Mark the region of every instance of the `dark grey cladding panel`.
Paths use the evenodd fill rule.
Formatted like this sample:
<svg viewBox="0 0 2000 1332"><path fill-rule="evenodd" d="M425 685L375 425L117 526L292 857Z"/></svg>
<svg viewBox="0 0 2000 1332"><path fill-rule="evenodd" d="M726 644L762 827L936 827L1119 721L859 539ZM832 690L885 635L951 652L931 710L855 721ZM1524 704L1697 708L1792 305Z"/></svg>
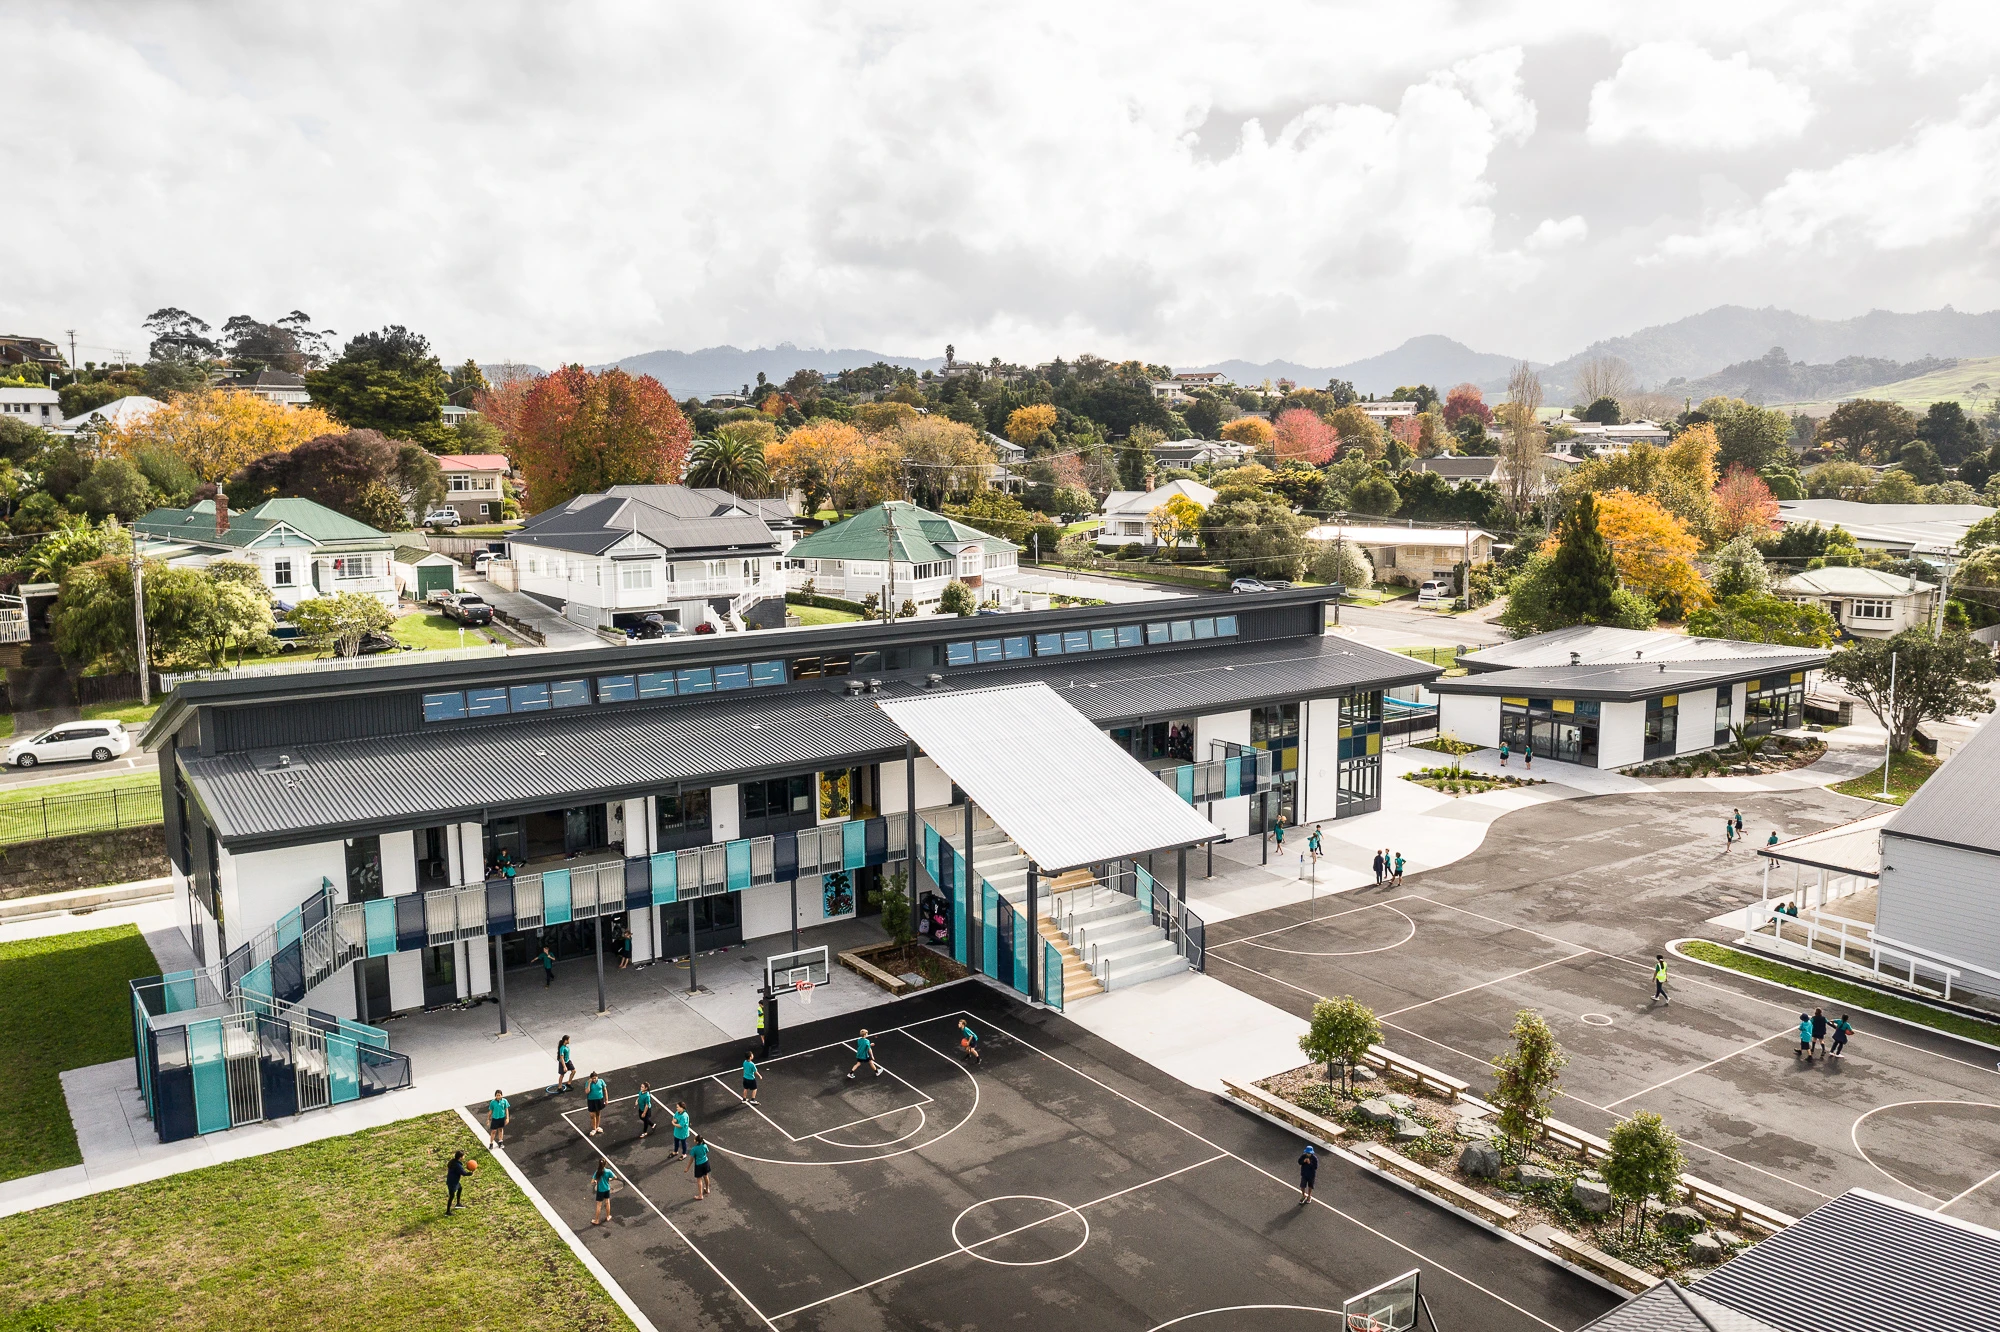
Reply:
<svg viewBox="0 0 2000 1332"><path fill-rule="evenodd" d="M294 700L236 708L216 708L210 712L215 736L214 749L224 752L249 749L316 744L340 740L412 732L422 724L421 692L365 694L338 694L311 701Z"/></svg>

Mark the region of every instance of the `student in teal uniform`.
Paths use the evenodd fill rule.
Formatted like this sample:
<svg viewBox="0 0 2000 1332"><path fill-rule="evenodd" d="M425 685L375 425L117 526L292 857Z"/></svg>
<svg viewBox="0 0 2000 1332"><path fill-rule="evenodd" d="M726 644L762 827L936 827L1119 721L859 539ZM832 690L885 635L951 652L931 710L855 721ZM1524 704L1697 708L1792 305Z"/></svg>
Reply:
<svg viewBox="0 0 2000 1332"><path fill-rule="evenodd" d="M638 1137L642 1140L652 1132L655 1100L650 1091L650 1083L642 1082L636 1101L636 1105L642 1130Z"/></svg>
<svg viewBox="0 0 2000 1332"><path fill-rule="evenodd" d="M590 1116L592 1137L602 1133L601 1118L607 1096L607 1085L597 1072L593 1071L586 1084L586 1106Z"/></svg>
<svg viewBox="0 0 2000 1332"><path fill-rule="evenodd" d="M867 1029L862 1029L855 1045L856 1060L846 1075L847 1080L854 1080L859 1069L865 1064L873 1069L875 1076L880 1077L882 1070L873 1055L873 1045Z"/></svg>
<svg viewBox="0 0 2000 1332"><path fill-rule="evenodd" d="M710 1189L710 1171L709 1148L701 1134L694 1134L688 1163L683 1171L691 1169L694 1177L696 1201L705 1199Z"/></svg>
<svg viewBox="0 0 2000 1332"><path fill-rule="evenodd" d="M610 1219L610 1201L615 1172L607 1161L599 1165L593 1176L593 1186L595 1194L595 1205L593 1226L604 1224Z"/></svg>
<svg viewBox="0 0 2000 1332"><path fill-rule="evenodd" d="M673 1154L684 1156L688 1155L688 1141L690 1133L690 1118L685 1102L676 1102L672 1115L673 1135Z"/></svg>
<svg viewBox="0 0 2000 1332"><path fill-rule="evenodd" d="M754 1058L754 1052L747 1050L742 1065L743 1100L747 1103L755 1104L757 1097L758 1072ZM698 1134L696 1140L700 1141Z"/></svg>
<svg viewBox="0 0 2000 1332"><path fill-rule="evenodd" d="M503 1146L506 1123L509 1110L509 1102L503 1095L497 1087L489 1104L489 1147L496 1148Z"/></svg>
<svg viewBox="0 0 2000 1332"><path fill-rule="evenodd" d="M980 1063L981 1057L978 1047L979 1038L966 1019L961 1018L958 1027L958 1033L960 1037L960 1048L970 1062L976 1066Z"/></svg>
<svg viewBox="0 0 2000 1332"><path fill-rule="evenodd" d="M569 1091L574 1076L575 1066L571 1058L570 1037L565 1034L560 1038L556 1054L557 1092L562 1093Z"/></svg>

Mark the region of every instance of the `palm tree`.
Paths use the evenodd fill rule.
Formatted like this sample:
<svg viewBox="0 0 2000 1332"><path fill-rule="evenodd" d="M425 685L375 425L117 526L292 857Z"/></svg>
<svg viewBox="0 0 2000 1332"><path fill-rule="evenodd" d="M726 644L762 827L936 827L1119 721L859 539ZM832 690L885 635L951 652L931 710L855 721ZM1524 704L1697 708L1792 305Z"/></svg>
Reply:
<svg viewBox="0 0 2000 1332"><path fill-rule="evenodd" d="M690 486L720 488L738 495L756 495L766 488L769 479L762 440L724 434L720 438L696 440L690 452L686 481Z"/></svg>

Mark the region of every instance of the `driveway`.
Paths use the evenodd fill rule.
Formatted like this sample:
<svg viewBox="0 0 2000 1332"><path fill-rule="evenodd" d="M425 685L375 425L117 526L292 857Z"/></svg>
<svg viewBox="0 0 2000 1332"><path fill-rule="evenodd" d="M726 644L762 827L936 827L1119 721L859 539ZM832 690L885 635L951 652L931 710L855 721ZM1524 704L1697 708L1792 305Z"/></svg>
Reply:
<svg viewBox="0 0 2000 1332"><path fill-rule="evenodd" d="M531 626L545 637L545 646L552 649L569 649L612 646L607 640L569 621L554 609L526 594L501 589L486 579L475 576L464 576L461 581L467 590L476 593L489 603L510 616Z"/></svg>

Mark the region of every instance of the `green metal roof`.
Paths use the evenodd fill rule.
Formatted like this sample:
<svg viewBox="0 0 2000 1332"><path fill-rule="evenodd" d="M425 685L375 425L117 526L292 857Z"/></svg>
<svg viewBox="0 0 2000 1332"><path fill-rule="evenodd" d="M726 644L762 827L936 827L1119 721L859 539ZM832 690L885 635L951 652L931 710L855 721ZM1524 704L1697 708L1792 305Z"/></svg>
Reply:
<svg viewBox="0 0 2000 1332"><path fill-rule="evenodd" d="M939 543L977 543L984 549L1014 549L1013 544L908 502L892 501L873 507L800 540L786 553L788 558L866 561L892 558L898 563L923 564L955 560L956 552Z"/></svg>
<svg viewBox="0 0 2000 1332"><path fill-rule="evenodd" d="M196 545L246 548L256 543L281 524L294 530L316 545L389 542L387 535L307 499L283 498L266 501L230 517L228 531L216 533L214 501L206 499L185 509L163 508L149 512L133 524L134 530L146 538L181 541Z"/></svg>

